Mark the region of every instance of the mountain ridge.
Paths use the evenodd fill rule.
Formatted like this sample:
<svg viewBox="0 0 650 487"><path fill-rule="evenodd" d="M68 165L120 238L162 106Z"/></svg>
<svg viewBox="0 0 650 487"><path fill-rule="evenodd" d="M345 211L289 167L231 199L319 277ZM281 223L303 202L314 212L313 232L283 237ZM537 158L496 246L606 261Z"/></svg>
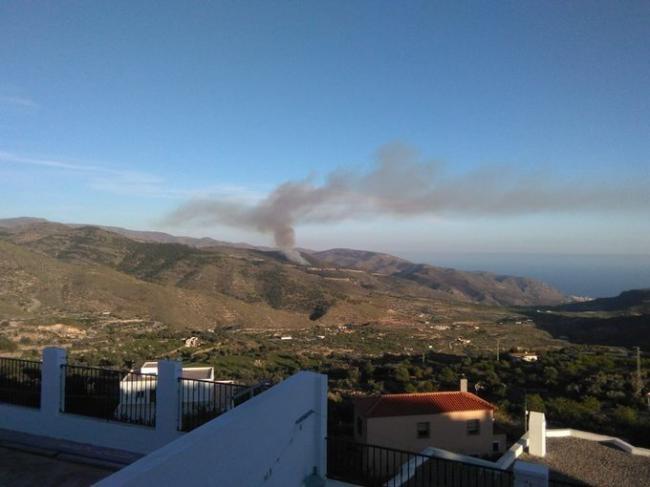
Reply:
<svg viewBox="0 0 650 487"><path fill-rule="evenodd" d="M166 234L148 233L145 238L134 238L104 227L60 224L41 219L22 219L0 220L0 240L5 242L5 261L11 261L11 255L20 252L24 263L31 258L44 264L44 276L30 274L35 281L49 280L60 295L56 299L40 285L31 294L23 289L22 299L28 303L33 299L52 303L53 308L84 309L83 299L73 299L74 292L86 297L96 285L100 296L109 305L113 302L132 313L172 317L177 322L183 314L202 324L278 323L278 312L287 323L308 323L313 317L323 323L378 320L393 308L414 309L430 303L453 302L497 306L544 304L559 304L566 299L561 293L536 280L483 273L471 273L413 263L395 256L368 251L337 249L326 251L302 251L310 265L297 265L275 250L219 244L200 246L177 241L151 242L157 238L169 239ZM124 302L129 297L118 291L113 301L109 290L119 287L120 276L124 276L122 287L130 289L138 283L141 301L165 302L159 312L146 303ZM20 297L19 280L6 280L4 294ZM177 306L182 312L172 311L176 300L185 300ZM50 279L47 268L61 279ZM99 310L96 299L88 309ZM86 282L86 288L78 289L78 282ZM20 272L20 265L14 267L13 273Z"/></svg>

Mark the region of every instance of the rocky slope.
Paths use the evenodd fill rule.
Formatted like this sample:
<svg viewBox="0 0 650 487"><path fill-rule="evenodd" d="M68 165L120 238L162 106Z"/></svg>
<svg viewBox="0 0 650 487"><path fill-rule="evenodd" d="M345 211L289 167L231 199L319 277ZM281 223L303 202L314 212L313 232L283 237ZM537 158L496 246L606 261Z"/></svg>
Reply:
<svg viewBox="0 0 650 487"><path fill-rule="evenodd" d="M321 252L315 252L311 255L331 265L361 269L369 272L380 273L414 281L421 285L450 295L458 299L488 304L509 305L554 304L565 302L566 298L561 292L538 280L529 278L499 275L485 272L469 272L423 264L415 264L404 259L381 253L348 249L333 249Z"/></svg>
<svg viewBox="0 0 650 487"><path fill-rule="evenodd" d="M390 255L359 251L335 250L305 254L311 265L304 266L291 263L279 252L216 243L208 246L153 242L144 238L129 238L123 233L92 226L67 225L32 219L0 220L0 317L49 311L101 312L105 310L131 316L146 316L166 322L204 327L226 325L261 327L303 326L315 320L326 324L382 320L389 314L391 323L410 319L435 303L475 305L557 304L564 299L560 293L534 280L481 273L471 273L414 264ZM154 233L148 239L165 238Z"/></svg>

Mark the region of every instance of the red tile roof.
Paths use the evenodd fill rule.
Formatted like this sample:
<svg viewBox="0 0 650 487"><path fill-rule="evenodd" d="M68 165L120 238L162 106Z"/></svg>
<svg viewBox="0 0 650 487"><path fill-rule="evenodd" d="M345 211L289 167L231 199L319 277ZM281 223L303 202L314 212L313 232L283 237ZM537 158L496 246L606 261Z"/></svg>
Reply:
<svg viewBox="0 0 650 487"><path fill-rule="evenodd" d="M475 395L467 392L454 391L450 392L413 393L401 394L391 394L355 399L355 405L360 415L366 417L376 417L422 415L463 411L484 410L496 410L495 406Z"/></svg>

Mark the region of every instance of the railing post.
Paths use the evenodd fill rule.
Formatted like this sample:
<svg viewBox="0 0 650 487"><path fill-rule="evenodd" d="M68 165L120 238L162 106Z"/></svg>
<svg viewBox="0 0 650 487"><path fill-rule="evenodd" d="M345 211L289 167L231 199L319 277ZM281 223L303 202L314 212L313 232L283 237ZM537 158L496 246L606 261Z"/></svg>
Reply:
<svg viewBox="0 0 650 487"><path fill-rule="evenodd" d="M180 362L169 360L162 360L158 362L158 375L156 397L156 430L165 438L171 439L176 437L180 420L179 401L179 379L182 373L182 367Z"/></svg>
<svg viewBox="0 0 650 487"><path fill-rule="evenodd" d="M48 416L55 416L59 414L64 396L64 381L61 375L61 366L66 364L67 360L65 349L52 347L48 347L43 350L42 357L41 384L41 413Z"/></svg>

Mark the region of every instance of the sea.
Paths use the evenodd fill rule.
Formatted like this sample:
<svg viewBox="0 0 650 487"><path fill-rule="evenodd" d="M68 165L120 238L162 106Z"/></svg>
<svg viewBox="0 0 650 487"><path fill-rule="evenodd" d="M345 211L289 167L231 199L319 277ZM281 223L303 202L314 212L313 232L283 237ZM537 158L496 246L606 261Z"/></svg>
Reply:
<svg viewBox="0 0 650 487"><path fill-rule="evenodd" d="M477 253L406 253L402 252L398 255L415 262L470 271L487 271L493 273L529 277L541 280L569 295L581 296L594 298L615 296L626 290L633 289L650 288L650 255L588 255Z"/></svg>

